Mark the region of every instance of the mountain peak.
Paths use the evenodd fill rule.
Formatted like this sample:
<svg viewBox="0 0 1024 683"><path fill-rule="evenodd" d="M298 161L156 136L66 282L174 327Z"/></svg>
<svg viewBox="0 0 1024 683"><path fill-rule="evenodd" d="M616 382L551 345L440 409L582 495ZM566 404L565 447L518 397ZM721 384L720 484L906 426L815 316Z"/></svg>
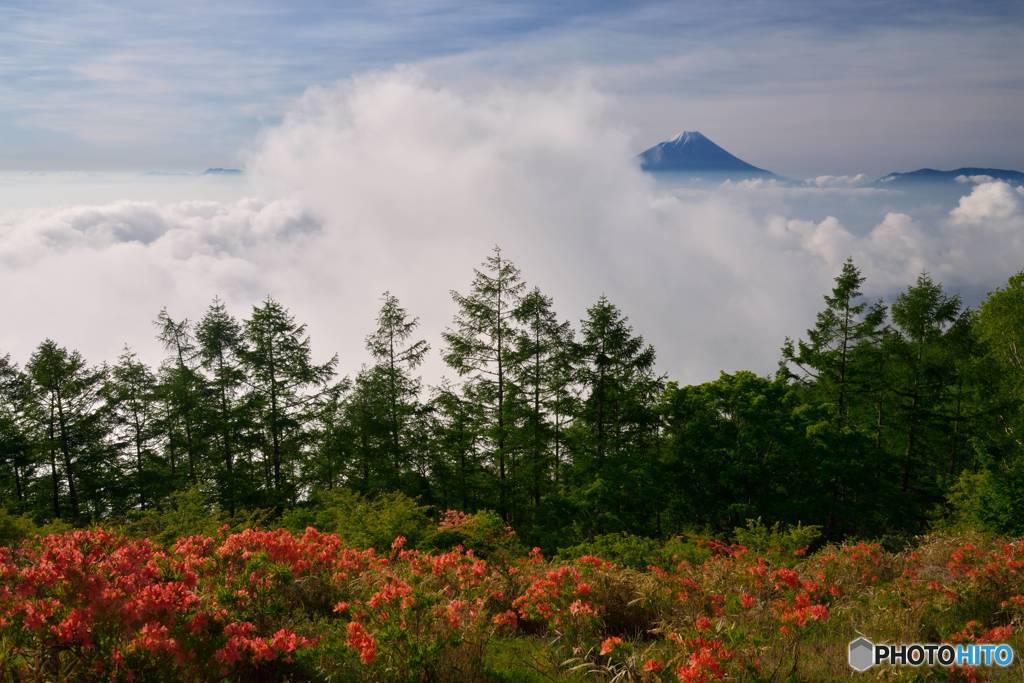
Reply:
<svg viewBox="0 0 1024 683"><path fill-rule="evenodd" d="M677 144L684 144L701 141L702 140L707 140L706 136L698 131L681 131L670 141Z"/></svg>
<svg viewBox="0 0 1024 683"><path fill-rule="evenodd" d="M750 176L773 175L771 172L752 165L736 157L715 143L698 131L682 131L672 139L664 141L644 151L640 155L642 169L651 172L671 172L704 173L733 176Z"/></svg>

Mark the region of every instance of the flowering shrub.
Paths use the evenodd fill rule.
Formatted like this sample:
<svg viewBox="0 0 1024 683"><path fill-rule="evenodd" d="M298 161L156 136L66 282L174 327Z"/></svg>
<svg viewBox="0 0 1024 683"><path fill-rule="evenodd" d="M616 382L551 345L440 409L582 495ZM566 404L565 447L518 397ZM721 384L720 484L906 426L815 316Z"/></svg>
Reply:
<svg viewBox="0 0 1024 683"><path fill-rule="evenodd" d="M587 672L598 680L705 681L732 679L829 679L846 675L845 644L858 631L880 640L912 642L940 637L952 642L1015 642L1024 618L1024 543L972 537L927 537L912 551L891 554L874 544L851 543L810 553L793 543L755 552L744 545L701 540L702 554L667 567L627 568L591 554L552 563L538 551L485 559L463 546L433 552L410 548L403 535L381 550L347 547L338 536L310 528L300 533L257 529L182 537L168 547L99 530L59 533L0 548L0 668L6 678L22 680L282 680L286 679L474 681L538 670L552 679ZM481 524L480 518L449 512L442 521L443 531L456 532ZM491 551L510 549L493 541L512 537L504 527L487 521Z"/></svg>

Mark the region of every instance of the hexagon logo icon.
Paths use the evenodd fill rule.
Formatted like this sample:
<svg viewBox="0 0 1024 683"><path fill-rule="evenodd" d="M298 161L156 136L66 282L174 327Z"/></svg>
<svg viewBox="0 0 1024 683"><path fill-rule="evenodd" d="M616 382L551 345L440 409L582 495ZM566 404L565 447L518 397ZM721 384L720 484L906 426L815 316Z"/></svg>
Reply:
<svg viewBox="0 0 1024 683"><path fill-rule="evenodd" d="M859 637L849 643L848 654L849 667L858 672L863 672L870 668L874 665L874 643L863 637Z"/></svg>

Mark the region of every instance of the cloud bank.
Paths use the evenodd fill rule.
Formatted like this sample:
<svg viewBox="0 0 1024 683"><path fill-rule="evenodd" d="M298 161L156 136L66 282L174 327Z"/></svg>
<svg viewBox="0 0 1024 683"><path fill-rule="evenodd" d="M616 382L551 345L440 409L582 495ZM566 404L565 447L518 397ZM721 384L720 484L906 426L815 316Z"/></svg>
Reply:
<svg viewBox="0 0 1024 683"><path fill-rule="evenodd" d="M309 328L318 356L339 352L343 371L352 373L366 359L362 341L372 324L380 293L390 289L422 322L423 334L436 348L424 371L434 381L444 371L436 346L454 311L448 291L467 287L474 268L496 243L520 266L526 279L552 295L563 316L577 321L600 294L607 294L658 349L660 368L687 382L712 378L720 369L771 371L784 336L800 334L811 322L832 277L850 254L866 272L871 295L889 295L926 269L949 286L994 286L1024 263L1024 191L1002 182L967 184L957 207L937 221L879 207L875 224L854 227L826 214L807 220L800 195L846 192L870 202L880 195L826 180L795 193L740 185L700 191L668 190L640 172L632 160L631 131L615 117L616 104L585 83L571 82L545 88L496 88L468 92L434 83L414 72L396 71L311 90L254 148L249 165L255 197L236 201L118 202L101 205L14 211L0 214L0 288L5 292L0 347L22 361L46 335L80 349L93 361L111 359L126 342L151 361L159 355L149 322L165 304L173 315L197 318L216 293L240 316L268 293L283 301Z"/></svg>

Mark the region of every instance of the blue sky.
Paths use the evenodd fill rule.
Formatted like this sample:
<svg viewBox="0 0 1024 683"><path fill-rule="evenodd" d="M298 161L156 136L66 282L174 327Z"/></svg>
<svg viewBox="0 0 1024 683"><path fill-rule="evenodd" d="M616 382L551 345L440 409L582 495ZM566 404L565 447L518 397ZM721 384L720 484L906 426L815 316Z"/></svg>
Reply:
<svg viewBox="0 0 1024 683"><path fill-rule="evenodd" d="M698 129L750 162L792 175L857 172L878 173L921 166L982 165L1024 167L1024 73L1019 66L1020 37L1024 32L1024 3L1016 2L687 2L527 2L461 3L444 1L335 3L331 2L0 2L0 169L187 169L240 164L259 132L275 124L306 88L400 66L414 66L445 85L471 89L481 84L546 82L569 77L586 78L611 98L621 119L634 131L638 150L681 129Z"/></svg>

